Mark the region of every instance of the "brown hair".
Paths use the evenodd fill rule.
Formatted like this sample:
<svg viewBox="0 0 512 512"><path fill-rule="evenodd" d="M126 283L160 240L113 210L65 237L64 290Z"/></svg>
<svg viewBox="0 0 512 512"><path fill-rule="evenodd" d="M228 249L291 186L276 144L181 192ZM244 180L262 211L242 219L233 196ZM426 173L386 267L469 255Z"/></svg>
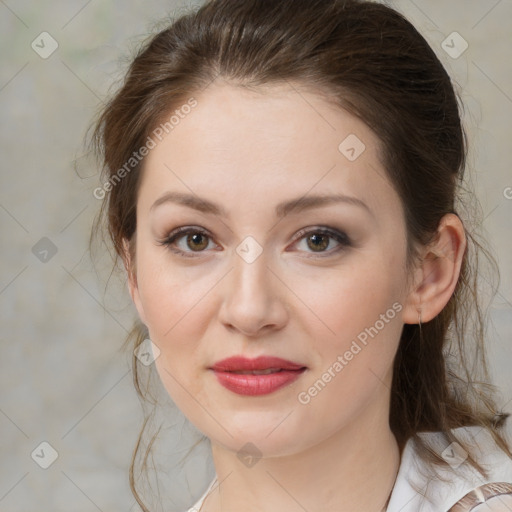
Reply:
<svg viewBox="0 0 512 512"><path fill-rule="evenodd" d="M170 112L219 77L239 86L256 88L266 84L297 83L325 93L341 107L361 118L382 140L382 158L388 176L402 200L408 234L408 264L413 265L419 247L433 241L442 215L456 213L456 201L461 201L467 147L457 99L450 77L428 43L401 14L379 3L354 0L210 0L196 11L183 15L145 44L130 66L123 85L103 111L94 129L95 148L103 159L103 178L108 182L144 142L166 112ZM486 318L479 294L478 256L483 255L496 268L495 261L465 226L468 244L456 290L440 315L421 326L405 324L396 356L391 396L390 425L401 448L412 438L422 458L433 466L449 466L418 432L441 432L447 444L456 441L470 454L468 462L484 476L486 471L471 454L471 447L451 429L477 425L487 430L498 445L512 458L512 453L501 430L508 415L498 413L488 375L484 347ZM130 272L135 272L136 201L142 161L113 186L103 203L95 228L104 221L117 255L121 257ZM132 490L142 508L147 511L135 488L134 465L144 426L133 455L130 473ZM147 330L137 321L131 334L137 347L147 336ZM133 356L134 383L142 398L137 370L138 360ZM123 250L123 241L129 241L130 266Z"/></svg>

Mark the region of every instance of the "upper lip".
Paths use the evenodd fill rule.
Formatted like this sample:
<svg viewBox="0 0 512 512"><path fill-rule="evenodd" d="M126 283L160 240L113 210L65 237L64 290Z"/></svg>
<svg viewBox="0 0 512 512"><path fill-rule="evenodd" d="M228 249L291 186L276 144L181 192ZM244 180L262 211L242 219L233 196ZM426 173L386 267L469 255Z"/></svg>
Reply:
<svg viewBox="0 0 512 512"><path fill-rule="evenodd" d="M237 371L244 370L248 371L257 370L275 369L290 370L300 370L306 366L273 356L260 356L256 358L250 359L243 356L233 356L217 362L210 368L216 371Z"/></svg>

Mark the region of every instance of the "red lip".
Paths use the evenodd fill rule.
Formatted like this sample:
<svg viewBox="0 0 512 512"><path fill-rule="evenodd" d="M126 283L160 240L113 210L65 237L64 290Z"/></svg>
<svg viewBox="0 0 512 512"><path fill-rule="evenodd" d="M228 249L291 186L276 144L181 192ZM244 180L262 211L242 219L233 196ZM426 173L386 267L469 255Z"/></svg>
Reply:
<svg viewBox="0 0 512 512"><path fill-rule="evenodd" d="M241 395L257 396L271 393L294 381L306 370L305 366L276 357L263 356L253 359L248 359L242 356L236 356L217 362L211 367L219 383L231 391ZM253 374L252 371L265 370L273 369L272 373L262 374Z"/></svg>
<svg viewBox="0 0 512 512"><path fill-rule="evenodd" d="M270 356L261 356L254 359L249 359L242 356L233 356L219 361L212 366L213 371L223 371L227 372L240 371L265 370L271 368L286 370L299 370L306 367L303 365L279 358Z"/></svg>

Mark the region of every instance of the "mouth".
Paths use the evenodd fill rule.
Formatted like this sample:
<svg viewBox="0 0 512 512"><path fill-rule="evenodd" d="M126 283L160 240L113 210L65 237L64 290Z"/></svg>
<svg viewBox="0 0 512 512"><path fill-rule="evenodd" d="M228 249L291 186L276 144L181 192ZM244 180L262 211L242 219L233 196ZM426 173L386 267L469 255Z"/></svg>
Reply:
<svg viewBox="0 0 512 512"><path fill-rule="evenodd" d="M235 356L218 362L208 369L213 371L219 383L229 390L237 394L253 396L270 394L298 379L307 369L304 365L271 356L261 356L255 359L249 359L242 356Z"/></svg>
<svg viewBox="0 0 512 512"><path fill-rule="evenodd" d="M283 369L281 368L267 368L269 369L257 370L240 370L230 371L229 373L245 375L266 375L283 371Z"/></svg>
<svg viewBox="0 0 512 512"><path fill-rule="evenodd" d="M243 356L233 356L217 362L210 368L215 371L219 371L237 373L243 373L260 372L273 373L281 371L290 371L303 369L306 366L301 364L273 356L260 356L256 358L250 359Z"/></svg>

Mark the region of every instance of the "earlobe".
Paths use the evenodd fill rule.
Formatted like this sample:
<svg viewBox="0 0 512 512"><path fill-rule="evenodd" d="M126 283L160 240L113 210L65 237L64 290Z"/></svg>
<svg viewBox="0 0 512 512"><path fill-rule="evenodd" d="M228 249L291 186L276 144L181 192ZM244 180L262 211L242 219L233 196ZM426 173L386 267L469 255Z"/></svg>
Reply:
<svg viewBox="0 0 512 512"><path fill-rule="evenodd" d="M450 213L445 215L440 221L435 241L425 249L421 265L417 270L417 278L411 291L403 315L404 323L417 325L420 314L422 323L430 321L440 313L449 301L453 294L459 278L467 243L463 224L458 216Z"/></svg>

